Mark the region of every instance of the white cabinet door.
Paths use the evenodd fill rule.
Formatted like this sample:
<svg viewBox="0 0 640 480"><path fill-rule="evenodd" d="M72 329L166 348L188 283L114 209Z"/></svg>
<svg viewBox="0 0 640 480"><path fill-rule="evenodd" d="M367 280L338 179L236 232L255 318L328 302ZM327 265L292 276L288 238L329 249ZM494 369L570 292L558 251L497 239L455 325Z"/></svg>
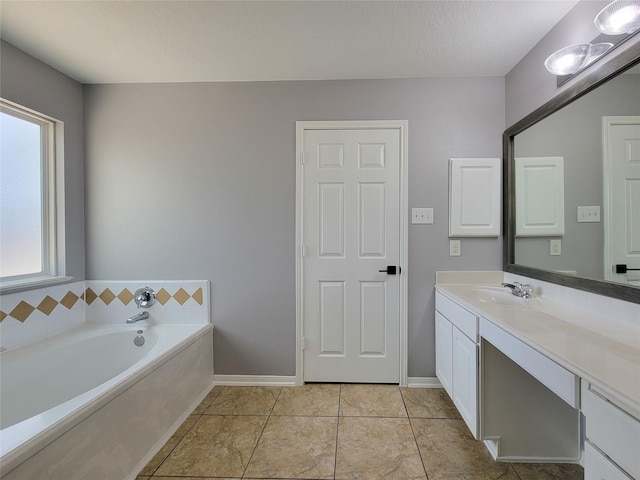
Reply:
<svg viewBox="0 0 640 480"><path fill-rule="evenodd" d="M564 235L564 157L524 157L515 159L516 209L516 236L541 236Z"/></svg>
<svg viewBox="0 0 640 480"><path fill-rule="evenodd" d="M436 357L436 375L442 385L451 398L453 397L452 384L452 344L453 340L452 335L453 326L446 318L436 311L435 316Z"/></svg>
<svg viewBox="0 0 640 480"><path fill-rule="evenodd" d="M478 438L477 405L477 345L456 328L453 326L452 331L453 344L452 348L453 354L453 374L452 378L453 388L453 401L459 412L475 438Z"/></svg>
<svg viewBox="0 0 640 480"><path fill-rule="evenodd" d="M604 479L609 480L633 480L624 473L608 459L599 452L587 441L584 445L584 480L600 480Z"/></svg>
<svg viewBox="0 0 640 480"><path fill-rule="evenodd" d="M501 158L450 158L449 237L482 236L496 237L500 235L501 223L500 207L501 203Z"/></svg>

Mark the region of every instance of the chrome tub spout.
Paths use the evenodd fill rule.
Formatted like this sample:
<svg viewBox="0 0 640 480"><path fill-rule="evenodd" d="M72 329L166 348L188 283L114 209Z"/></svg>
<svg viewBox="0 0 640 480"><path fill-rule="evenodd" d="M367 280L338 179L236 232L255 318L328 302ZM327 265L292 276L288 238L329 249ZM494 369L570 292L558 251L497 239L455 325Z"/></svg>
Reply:
<svg viewBox="0 0 640 480"><path fill-rule="evenodd" d="M149 314L147 311L143 311L127 319L126 322L128 324L134 323L139 321L144 320L149 318Z"/></svg>

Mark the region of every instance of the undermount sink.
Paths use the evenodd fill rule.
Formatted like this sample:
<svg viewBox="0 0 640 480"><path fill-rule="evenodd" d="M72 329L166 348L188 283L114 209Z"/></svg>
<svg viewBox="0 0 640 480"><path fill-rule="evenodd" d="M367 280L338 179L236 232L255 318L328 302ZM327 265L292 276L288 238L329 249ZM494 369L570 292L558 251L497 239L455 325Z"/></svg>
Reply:
<svg viewBox="0 0 640 480"><path fill-rule="evenodd" d="M516 296L508 289L504 287L482 286L474 287L474 292L477 298L480 302L507 305L513 305L517 306L526 304L527 300L521 297Z"/></svg>

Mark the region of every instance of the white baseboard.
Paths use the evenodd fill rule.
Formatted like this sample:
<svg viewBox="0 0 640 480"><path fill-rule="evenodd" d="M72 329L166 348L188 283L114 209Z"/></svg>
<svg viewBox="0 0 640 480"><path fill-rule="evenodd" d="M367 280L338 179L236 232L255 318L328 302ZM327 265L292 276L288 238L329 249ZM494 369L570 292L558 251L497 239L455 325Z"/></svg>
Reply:
<svg viewBox="0 0 640 480"><path fill-rule="evenodd" d="M230 375L214 374L214 384L218 385L241 386L296 386L296 376L290 376L254 375ZM442 388L440 381L435 377L408 377L407 387L414 388Z"/></svg>
<svg viewBox="0 0 640 480"><path fill-rule="evenodd" d="M408 377L407 386L411 388L443 388L439 380L435 377Z"/></svg>
<svg viewBox="0 0 640 480"><path fill-rule="evenodd" d="M218 385L239 386L296 386L296 376L282 376L260 375L228 375L214 374L214 384Z"/></svg>

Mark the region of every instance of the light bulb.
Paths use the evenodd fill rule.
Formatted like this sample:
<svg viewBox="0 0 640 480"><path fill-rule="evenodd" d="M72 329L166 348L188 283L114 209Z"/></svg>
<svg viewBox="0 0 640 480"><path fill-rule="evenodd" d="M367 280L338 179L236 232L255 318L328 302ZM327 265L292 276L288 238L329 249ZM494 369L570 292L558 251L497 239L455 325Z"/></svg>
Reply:
<svg viewBox="0 0 640 480"><path fill-rule="evenodd" d="M545 60L544 64L548 71L556 75L566 75L575 73L581 69L587 64L591 50L591 44L587 43L577 44L562 48L551 55Z"/></svg>
<svg viewBox="0 0 640 480"><path fill-rule="evenodd" d="M594 20L595 26L602 32L609 35L617 35L634 32L640 28L640 0L615 0L597 14Z"/></svg>

